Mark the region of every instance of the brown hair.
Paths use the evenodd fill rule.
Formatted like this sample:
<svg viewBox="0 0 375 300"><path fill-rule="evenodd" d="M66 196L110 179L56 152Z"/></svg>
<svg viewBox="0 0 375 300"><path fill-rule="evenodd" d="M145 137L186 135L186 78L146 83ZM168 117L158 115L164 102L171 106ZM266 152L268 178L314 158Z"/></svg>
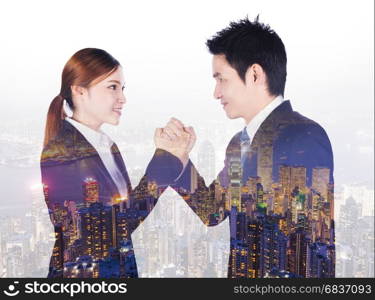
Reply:
<svg viewBox="0 0 375 300"><path fill-rule="evenodd" d="M71 86L76 85L84 87L88 87L92 84L99 78L108 76L117 69L120 64L117 60L104 50L93 48L86 48L78 51L71 57L65 65L62 74L61 86L60 93L52 101L49 107L45 129L44 146L53 138L56 136L62 124L62 121L66 116L63 105L65 99L69 107L73 111L74 107L72 99Z"/></svg>

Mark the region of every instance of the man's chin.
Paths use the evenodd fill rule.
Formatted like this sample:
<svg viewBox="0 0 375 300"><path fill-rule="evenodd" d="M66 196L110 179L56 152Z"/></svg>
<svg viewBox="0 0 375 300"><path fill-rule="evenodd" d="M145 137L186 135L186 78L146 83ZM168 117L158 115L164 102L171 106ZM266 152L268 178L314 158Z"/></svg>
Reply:
<svg viewBox="0 0 375 300"><path fill-rule="evenodd" d="M240 117L239 115L229 112L226 112L227 117L230 119L236 119Z"/></svg>
<svg viewBox="0 0 375 300"><path fill-rule="evenodd" d="M109 120L106 122L105 123L115 126L119 125L120 121L120 119L117 119L113 120Z"/></svg>

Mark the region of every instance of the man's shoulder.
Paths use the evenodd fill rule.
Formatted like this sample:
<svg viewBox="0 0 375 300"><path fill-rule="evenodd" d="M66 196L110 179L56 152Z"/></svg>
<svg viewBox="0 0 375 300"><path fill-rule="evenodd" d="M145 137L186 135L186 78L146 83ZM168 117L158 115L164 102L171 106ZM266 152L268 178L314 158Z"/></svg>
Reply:
<svg viewBox="0 0 375 300"><path fill-rule="evenodd" d="M310 128L324 129L317 122L303 115L297 111L293 110L290 100L285 100L276 108L270 114L263 123L261 127L275 128L275 127L279 128L280 126L284 127L293 126L298 126L302 129Z"/></svg>
<svg viewBox="0 0 375 300"><path fill-rule="evenodd" d="M317 122L303 115L296 111L292 111L288 119L284 120L284 130L288 131L291 135L295 135L297 137L304 138L313 137L328 138L327 134L324 128Z"/></svg>
<svg viewBox="0 0 375 300"><path fill-rule="evenodd" d="M283 121L274 134L273 144L286 153L290 152L295 157L303 153L310 153L310 158L319 156L321 161L330 157L332 157L332 149L330 140L324 128L317 122L295 111L289 112L289 117Z"/></svg>

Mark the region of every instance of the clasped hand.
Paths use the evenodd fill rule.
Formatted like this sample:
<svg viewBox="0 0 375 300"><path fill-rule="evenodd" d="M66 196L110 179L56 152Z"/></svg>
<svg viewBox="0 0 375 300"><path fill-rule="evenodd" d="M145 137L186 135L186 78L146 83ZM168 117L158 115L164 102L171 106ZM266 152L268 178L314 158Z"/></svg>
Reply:
<svg viewBox="0 0 375 300"><path fill-rule="evenodd" d="M180 159L184 166L186 165L189 159L189 154L193 147L195 143L196 139L196 135L193 128L185 126L181 121L175 118L171 118L170 120L164 128L157 128L155 131L154 139L156 147L167 151L174 155Z"/></svg>

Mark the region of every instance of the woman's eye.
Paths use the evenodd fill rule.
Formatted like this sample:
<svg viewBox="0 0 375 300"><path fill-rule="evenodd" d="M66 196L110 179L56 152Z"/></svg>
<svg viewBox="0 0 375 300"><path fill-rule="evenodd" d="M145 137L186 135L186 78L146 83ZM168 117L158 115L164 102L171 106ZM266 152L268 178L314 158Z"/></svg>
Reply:
<svg viewBox="0 0 375 300"><path fill-rule="evenodd" d="M116 90L117 86L116 88L116 85L112 85L108 88L115 90Z"/></svg>

